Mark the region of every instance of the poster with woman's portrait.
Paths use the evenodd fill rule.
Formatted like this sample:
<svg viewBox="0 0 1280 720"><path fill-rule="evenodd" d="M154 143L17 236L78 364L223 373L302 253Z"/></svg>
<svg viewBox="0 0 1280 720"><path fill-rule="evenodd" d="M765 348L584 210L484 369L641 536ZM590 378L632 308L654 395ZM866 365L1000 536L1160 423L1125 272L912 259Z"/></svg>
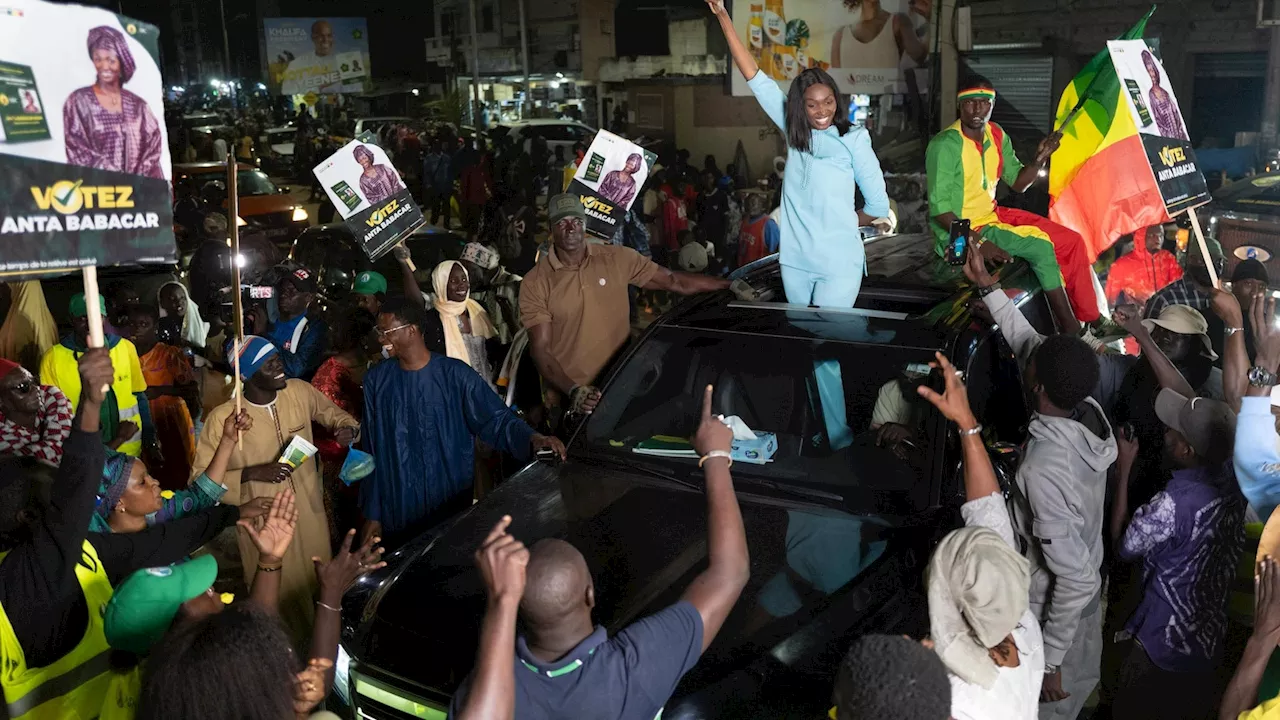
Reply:
<svg viewBox="0 0 1280 720"><path fill-rule="evenodd" d="M1143 40L1108 41L1108 49L1128 110L1141 139L1168 213L1172 216L1208 202L1210 198L1206 182L1188 137L1185 123L1171 85L1159 59Z"/></svg>
<svg viewBox="0 0 1280 720"><path fill-rule="evenodd" d="M809 67L828 71L844 94L925 94L929 86L928 67L935 34L933 23L937 0L837 0L826 2L815 0L733 0L731 11L735 28L764 74L774 79L785 93L792 80ZM733 95L750 95L745 78L732 71Z"/></svg>
<svg viewBox="0 0 1280 720"><path fill-rule="evenodd" d="M415 229L426 222L420 209L384 150L374 143L371 133L364 133L315 167L313 172L347 225L371 259L377 259Z"/></svg>
<svg viewBox="0 0 1280 720"><path fill-rule="evenodd" d="M613 237L618 225L639 194L656 159L656 155L625 139L602 129L596 135L570 182L567 192L579 195L582 199L586 215L586 232L607 240Z"/></svg>
<svg viewBox="0 0 1280 720"><path fill-rule="evenodd" d="M94 265L148 262L173 262L176 256L172 227L171 169L163 110L157 28L101 9L28 0L8 0L0 20L0 238L7 250L0 259L0 273L40 273Z"/></svg>

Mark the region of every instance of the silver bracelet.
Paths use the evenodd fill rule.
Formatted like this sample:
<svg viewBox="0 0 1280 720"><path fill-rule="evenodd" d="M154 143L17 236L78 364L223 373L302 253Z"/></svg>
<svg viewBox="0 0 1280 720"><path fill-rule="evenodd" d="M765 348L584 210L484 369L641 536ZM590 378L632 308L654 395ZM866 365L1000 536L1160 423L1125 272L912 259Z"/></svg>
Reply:
<svg viewBox="0 0 1280 720"><path fill-rule="evenodd" d="M341 613L340 609L327 604L321 601L317 600L315 604L325 609L335 612Z"/></svg>
<svg viewBox="0 0 1280 720"><path fill-rule="evenodd" d="M1224 327L1225 337L1230 337L1237 333L1242 332L1244 328L1242 327Z"/></svg>
<svg viewBox="0 0 1280 720"><path fill-rule="evenodd" d="M960 429L959 432L961 436L971 436L980 434L984 427L980 424L975 424L974 428L966 429Z"/></svg>

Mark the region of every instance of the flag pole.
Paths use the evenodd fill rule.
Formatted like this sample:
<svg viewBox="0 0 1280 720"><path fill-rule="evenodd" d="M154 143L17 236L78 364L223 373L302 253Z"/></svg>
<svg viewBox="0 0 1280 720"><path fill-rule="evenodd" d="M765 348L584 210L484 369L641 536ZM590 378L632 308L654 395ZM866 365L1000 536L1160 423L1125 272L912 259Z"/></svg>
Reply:
<svg viewBox="0 0 1280 720"><path fill-rule="evenodd" d="M96 264L82 268L82 276L86 306L86 317L88 324L88 348L101 348L105 346L103 320L99 303L99 292ZM110 385L105 385L102 389L105 394L110 390Z"/></svg>
<svg viewBox="0 0 1280 720"><path fill-rule="evenodd" d="M234 377L235 412L238 417L242 409L243 385L240 370L240 351L244 336L244 329L241 284L241 269L242 257L240 253L239 238L238 190L237 161L232 151L229 150L225 160L227 169L228 214L231 248L232 295L234 336L232 361ZM237 429L237 439L240 440L240 433Z"/></svg>
<svg viewBox="0 0 1280 720"><path fill-rule="evenodd" d="M1210 255L1207 245L1198 217L1194 208L1187 211L1203 259L1214 288L1220 288L1220 281Z"/></svg>

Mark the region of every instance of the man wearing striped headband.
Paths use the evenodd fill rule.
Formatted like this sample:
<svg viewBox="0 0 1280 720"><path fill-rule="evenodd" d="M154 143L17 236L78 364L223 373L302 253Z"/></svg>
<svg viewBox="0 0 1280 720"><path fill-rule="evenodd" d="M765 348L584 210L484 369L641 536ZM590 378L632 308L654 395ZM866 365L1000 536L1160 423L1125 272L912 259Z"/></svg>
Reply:
<svg viewBox="0 0 1280 720"><path fill-rule="evenodd" d="M1035 272L1063 331L1079 332L1079 321L1094 322L1100 315L1088 253L1080 234L1029 211L998 206L995 201L997 184L1003 180L1014 192L1024 192L1034 183L1059 145L1060 135L1056 132L1040 142L1033 162L1025 167L1019 160L1005 131L990 119L997 94L988 81L978 79L964 85L958 96L960 119L930 140L926 156L931 223L939 256L944 254L952 223L959 218L971 221L970 246L989 262L1003 263L1014 257L1025 259Z"/></svg>
<svg viewBox="0 0 1280 720"><path fill-rule="evenodd" d="M240 376L244 379L242 406L251 423L228 462L221 481L228 489L222 500L243 505L259 498L274 496L286 486L296 491L298 517L293 541L286 552L280 572L280 616L295 641L300 642L309 636L314 617L314 600L318 585L312 557L327 562L332 556L322 481L317 459L309 455L296 464L283 462L282 450L295 443L314 452L313 422L330 430L340 445L349 445L359 437L359 421L341 409L308 382L287 377L281 353L268 339L250 334L241 341L237 354L233 340L228 343L226 357L233 362L238 355ZM236 412L235 401L230 401L210 411L198 443L193 471L197 476L210 466L225 430L227 418ZM259 558L258 549L246 533L240 533L237 541L247 582L253 577Z"/></svg>

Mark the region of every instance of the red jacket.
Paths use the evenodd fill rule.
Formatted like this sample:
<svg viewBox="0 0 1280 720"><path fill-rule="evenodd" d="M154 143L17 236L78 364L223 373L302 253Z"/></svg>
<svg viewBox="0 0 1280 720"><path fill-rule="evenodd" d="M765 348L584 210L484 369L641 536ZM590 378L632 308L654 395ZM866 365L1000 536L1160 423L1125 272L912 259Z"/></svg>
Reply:
<svg viewBox="0 0 1280 720"><path fill-rule="evenodd" d="M1122 290L1130 300L1142 306L1154 294L1168 285L1182 278L1183 272L1174 255L1166 250L1160 250L1153 254L1148 252L1140 238L1135 243L1133 251L1117 259L1110 268L1105 289L1105 293L1109 304L1114 305Z"/></svg>
<svg viewBox="0 0 1280 720"><path fill-rule="evenodd" d="M688 229L687 209L684 201L676 197L668 197L663 207L663 214L662 237L664 245L671 251L679 251L680 247L678 236L679 232Z"/></svg>

